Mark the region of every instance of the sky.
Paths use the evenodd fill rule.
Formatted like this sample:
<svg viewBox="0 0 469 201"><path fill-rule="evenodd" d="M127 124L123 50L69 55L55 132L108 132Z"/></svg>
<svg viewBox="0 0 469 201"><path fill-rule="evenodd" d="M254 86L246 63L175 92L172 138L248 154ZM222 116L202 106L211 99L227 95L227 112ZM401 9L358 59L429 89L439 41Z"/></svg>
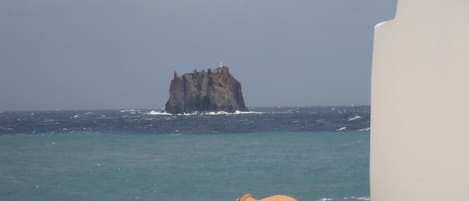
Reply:
<svg viewBox="0 0 469 201"><path fill-rule="evenodd" d="M180 74L218 66L220 62L230 67L231 72L242 84L244 97L248 107L275 106L365 105L370 103L370 83L374 25L382 21L391 19L395 16L396 0L185 0L1 0L0 5L0 111L11 110L55 110L78 109L163 108L169 96L169 85L175 70Z"/></svg>

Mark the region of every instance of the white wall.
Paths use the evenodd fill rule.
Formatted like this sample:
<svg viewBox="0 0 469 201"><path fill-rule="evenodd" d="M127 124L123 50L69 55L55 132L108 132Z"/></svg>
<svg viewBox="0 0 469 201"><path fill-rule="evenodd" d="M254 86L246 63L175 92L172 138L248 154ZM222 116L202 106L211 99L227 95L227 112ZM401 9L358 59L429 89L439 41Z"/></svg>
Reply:
<svg viewBox="0 0 469 201"><path fill-rule="evenodd" d="M469 0L399 0L396 19L376 25L372 75L371 165L370 169L371 185L371 201L469 201Z"/></svg>

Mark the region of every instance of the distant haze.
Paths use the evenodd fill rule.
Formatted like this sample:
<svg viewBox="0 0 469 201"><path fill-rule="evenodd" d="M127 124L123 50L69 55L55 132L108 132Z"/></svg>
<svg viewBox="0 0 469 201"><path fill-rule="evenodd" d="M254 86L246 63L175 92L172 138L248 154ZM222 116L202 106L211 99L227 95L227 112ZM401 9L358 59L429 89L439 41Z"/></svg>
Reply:
<svg viewBox="0 0 469 201"><path fill-rule="evenodd" d="M292 106L369 104L370 79L373 29L375 23L393 18L397 0L308 0L288 1L266 0L101 0L1 0L0 5L0 110L96 109L119 108L162 108L168 97L169 82L175 71L181 73L218 66L220 62L230 67L233 75L241 82L247 106Z"/></svg>

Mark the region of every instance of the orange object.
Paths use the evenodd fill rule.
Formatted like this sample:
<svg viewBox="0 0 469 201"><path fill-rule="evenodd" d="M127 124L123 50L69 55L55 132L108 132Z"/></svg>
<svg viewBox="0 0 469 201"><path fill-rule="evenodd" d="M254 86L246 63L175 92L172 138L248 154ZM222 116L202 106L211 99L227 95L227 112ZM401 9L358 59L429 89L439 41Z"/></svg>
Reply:
<svg viewBox="0 0 469 201"><path fill-rule="evenodd" d="M245 195L238 199L236 200L239 201L297 201L297 200L291 197L284 195L275 195L271 196L258 200L257 200L250 194L245 194Z"/></svg>

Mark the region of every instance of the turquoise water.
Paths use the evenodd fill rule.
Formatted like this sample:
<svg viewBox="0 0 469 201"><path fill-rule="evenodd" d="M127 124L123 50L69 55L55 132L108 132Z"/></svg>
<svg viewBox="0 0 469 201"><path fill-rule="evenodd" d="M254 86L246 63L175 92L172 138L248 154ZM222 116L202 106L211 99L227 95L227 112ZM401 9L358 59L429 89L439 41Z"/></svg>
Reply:
<svg viewBox="0 0 469 201"><path fill-rule="evenodd" d="M369 132L267 132L265 133L204 135L204 134L141 135L123 134L68 134L6 135L0 136L0 201L65 201L120 201L143 200L168 201L232 201L246 193L251 193L258 198L272 194L287 194L304 201L313 201L325 198L332 198L342 200L347 197L369 196L368 170L369 150Z"/></svg>

